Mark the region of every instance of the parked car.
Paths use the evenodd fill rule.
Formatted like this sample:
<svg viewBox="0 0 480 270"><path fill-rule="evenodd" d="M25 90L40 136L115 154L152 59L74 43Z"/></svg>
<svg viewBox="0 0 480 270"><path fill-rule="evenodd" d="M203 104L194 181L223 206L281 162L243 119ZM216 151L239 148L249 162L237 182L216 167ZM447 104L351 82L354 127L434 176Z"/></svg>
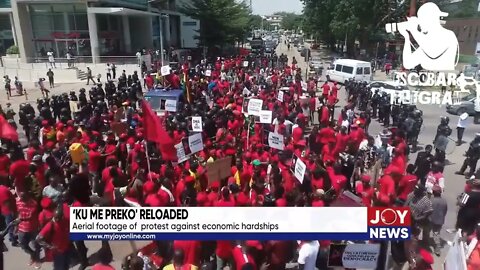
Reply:
<svg viewBox="0 0 480 270"><path fill-rule="evenodd" d="M362 61L350 59L338 59L333 62L334 68L327 70L327 80L337 82L342 84L346 82L350 79L354 79L356 81L363 81L370 82L372 77L371 70L371 63L369 62Z"/></svg>
<svg viewBox="0 0 480 270"><path fill-rule="evenodd" d="M309 57L311 54L310 49L306 48L304 48L300 53L300 54L302 57L306 57L308 53Z"/></svg>
<svg viewBox="0 0 480 270"><path fill-rule="evenodd" d="M475 108L476 93L472 93L472 94L466 96L460 99L460 101L454 104L446 106L446 111L451 114L458 115L460 115L466 112L470 115L474 115L475 113L474 106Z"/></svg>
<svg viewBox="0 0 480 270"><path fill-rule="evenodd" d="M309 64L309 68L311 69L315 69L315 70L319 69L323 69L323 63L320 58L311 58Z"/></svg>

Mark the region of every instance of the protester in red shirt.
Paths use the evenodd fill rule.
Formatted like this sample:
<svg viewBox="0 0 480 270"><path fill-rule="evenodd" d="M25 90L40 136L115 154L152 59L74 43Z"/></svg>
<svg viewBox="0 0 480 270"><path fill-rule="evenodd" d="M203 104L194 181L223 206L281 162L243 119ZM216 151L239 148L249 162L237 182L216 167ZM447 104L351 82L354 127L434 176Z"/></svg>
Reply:
<svg viewBox="0 0 480 270"><path fill-rule="evenodd" d="M24 251L29 255L31 260L30 265L35 265L35 268L40 269L40 261L39 254L40 250L38 245L35 240L36 235L38 227L38 207L37 203L33 200L27 192L20 192L16 202L16 206L18 215L17 221L18 223L17 227L19 242L22 249ZM33 242L34 244L34 249L29 245Z"/></svg>
<svg viewBox="0 0 480 270"><path fill-rule="evenodd" d="M15 189L17 194L24 191L25 186L25 178L29 173L29 167L30 163L21 156L15 156L15 155L11 157L12 161L12 163L9 170L9 175L13 178Z"/></svg>
<svg viewBox="0 0 480 270"><path fill-rule="evenodd" d="M184 263L187 264L196 265L196 266L200 265L201 243L200 241L188 240L175 240L173 246L174 250L182 250L184 254Z"/></svg>
<svg viewBox="0 0 480 270"><path fill-rule="evenodd" d="M257 265L256 265L253 257L247 252L247 248L241 245L236 245L233 249L232 253L235 265L235 269L238 270L257 270Z"/></svg>
<svg viewBox="0 0 480 270"><path fill-rule="evenodd" d="M40 231L37 237L37 242L42 246L48 249L53 251L53 265L54 269L69 269L70 265L71 256L71 243L69 239L69 221L64 217L63 208L56 208L54 218L43 227Z"/></svg>
<svg viewBox="0 0 480 270"><path fill-rule="evenodd" d="M413 191L415 187L418 182L418 178L414 173L415 167L413 164L408 164L407 169L406 168L407 174L403 176L398 184L397 193L398 194L397 198L402 201L405 202L407 198L408 194L409 194Z"/></svg>
<svg viewBox="0 0 480 270"><path fill-rule="evenodd" d="M223 240L217 240L216 243L216 248L215 253L216 255L217 269L223 269L231 259L232 257L233 245L231 241Z"/></svg>
<svg viewBox="0 0 480 270"><path fill-rule="evenodd" d="M15 218L16 205L14 196L6 185L7 181L7 175L0 175L0 205L1 213L4 219L6 225L10 224ZM14 234L14 227L10 227L8 235L9 239L13 246L18 245L17 235Z"/></svg>

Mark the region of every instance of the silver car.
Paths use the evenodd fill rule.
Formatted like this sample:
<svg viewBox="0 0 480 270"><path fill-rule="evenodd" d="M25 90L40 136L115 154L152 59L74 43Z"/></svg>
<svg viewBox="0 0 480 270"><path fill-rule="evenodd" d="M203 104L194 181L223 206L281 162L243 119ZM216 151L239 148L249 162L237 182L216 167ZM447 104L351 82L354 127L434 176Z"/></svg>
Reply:
<svg viewBox="0 0 480 270"><path fill-rule="evenodd" d="M470 115L474 115L475 113L475 108L474 110L475 104L476 96L475 92L460 99L461 100L457 103L452 105L447 105L445 110L449 113L456 115L460 115L466 112Z"/></svg>

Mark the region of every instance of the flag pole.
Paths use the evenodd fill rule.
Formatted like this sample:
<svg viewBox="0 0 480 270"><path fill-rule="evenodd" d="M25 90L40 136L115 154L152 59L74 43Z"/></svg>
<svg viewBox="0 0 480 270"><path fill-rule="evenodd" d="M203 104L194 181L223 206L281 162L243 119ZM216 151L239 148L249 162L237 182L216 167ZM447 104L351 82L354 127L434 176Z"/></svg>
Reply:
<svg viewBox="0 0 480 270"><path fill-rule="evenodd" d="M148 144L147 140L144 140L145 150L147 165L147 170L148 174L147 174L150 181L154 181L153 180L151 176L151 172L150 159L148 149Z"/></svg>

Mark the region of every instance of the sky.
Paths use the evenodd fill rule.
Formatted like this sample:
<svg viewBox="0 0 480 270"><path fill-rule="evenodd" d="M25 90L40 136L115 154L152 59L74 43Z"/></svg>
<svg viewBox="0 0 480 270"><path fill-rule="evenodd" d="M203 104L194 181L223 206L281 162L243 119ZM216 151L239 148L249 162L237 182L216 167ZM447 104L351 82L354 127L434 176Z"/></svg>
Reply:
<svg viewBox="0 0 480 270"><path fill-rule="evenodd" d="M282 11L289 12L294 12L298 14L302 13L303 5L300 0L252 0L253 12L254 14L263 15L272 15L273 13ZM249 0L246 2L249 3Z"/></svg>

